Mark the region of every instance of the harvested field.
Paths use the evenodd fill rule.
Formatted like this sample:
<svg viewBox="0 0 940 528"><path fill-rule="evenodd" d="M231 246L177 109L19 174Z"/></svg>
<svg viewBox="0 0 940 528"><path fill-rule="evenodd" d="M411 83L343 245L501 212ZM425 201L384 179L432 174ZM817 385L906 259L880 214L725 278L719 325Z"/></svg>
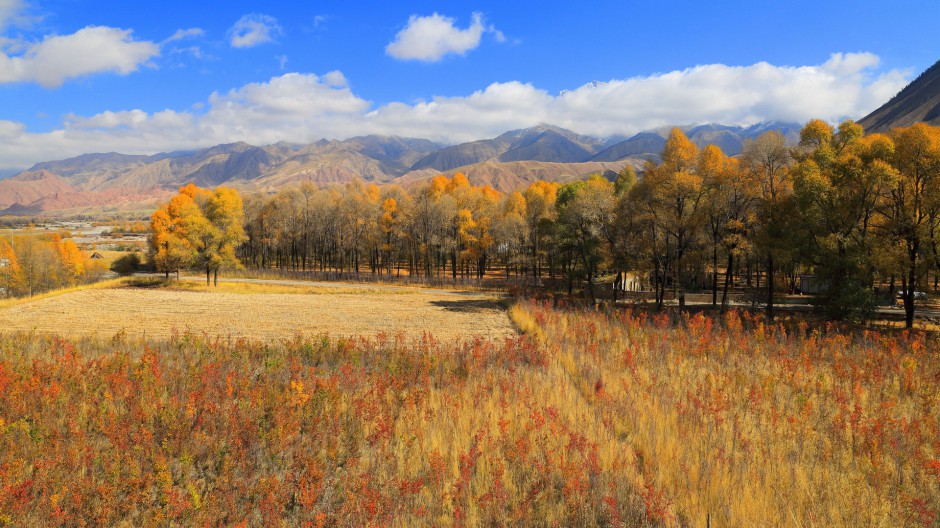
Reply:
<svg viewBox="0 0 940 528"><path fill-rule="evenodd" d="M107 337L123 331L129 336L168 337L174 332L190 331L212 335L255 338L264 340L286 338L299 334L307 335L328 333L332 336L373 335L382 332L393 334L402 330L408 338L418 338L426 331L443 340L466 339L476 336L499 339L515 333L506 314L494 296L423 290L405 293L351 291L340 293L237 293L125 287L96 289L72 292L17 304L0 310L0 329L5 332L32 331L70 336L93 335Z"/></svg>

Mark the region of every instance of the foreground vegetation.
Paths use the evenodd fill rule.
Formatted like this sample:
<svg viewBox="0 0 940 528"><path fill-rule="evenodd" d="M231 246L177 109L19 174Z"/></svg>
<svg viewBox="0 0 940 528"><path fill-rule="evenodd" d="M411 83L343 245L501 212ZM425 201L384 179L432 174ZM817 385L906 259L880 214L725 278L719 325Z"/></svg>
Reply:
<svg viewBox="0 0 940 528"><path fill-rule="evenodd" d="M523 303L509 309L523 335L496 342L473 339L461 344L380 335L361 339L295 338L276 344L184 334L160 341L138 341L119 334L110 340L69 340L31 335L0 336L0 524L187 525L213 523L240 525L448 526L513 525L607 526L734 525L934 526L940 510L940 437L936 340L917 334L882 335L767 325L746 315L730 313L720 319L627 312L606 313Z"/></svg>

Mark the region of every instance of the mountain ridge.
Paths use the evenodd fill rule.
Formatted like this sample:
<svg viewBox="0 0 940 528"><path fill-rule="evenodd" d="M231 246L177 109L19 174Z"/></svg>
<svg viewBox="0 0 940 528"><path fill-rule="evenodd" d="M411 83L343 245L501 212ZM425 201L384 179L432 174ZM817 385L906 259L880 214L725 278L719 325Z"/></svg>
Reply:
<svg viewBox="0 0 940 528"><path fill-rule="evenodd" d="M322 140L305 144L281 142L261 147L239 141L186 152L159 153L151 155L130 155L113 152L85 154L67 159L41 162L15 176L0 181L0 214L34 214L78 207L83 199L94 205L108 205L108 200L123 204L135 199L146 201L190 183L205 187L228 185L246 192L274 192L284 186L306 181L322 186L343 183L359 178L378 183L414 184L440 173L465 172L472 183L489 185L508 192L538 179L565 181L595 172L614 173L628 163L640 169L645 160L657 158L670 128L641 133L627 138L620 136L601 138L581 134L545 123L533 127L508 131L494 138L446 146L426 139L376 135L357 136L342 140ZM799 124L766 123L747 127L708 124L682 127L696 144L717 143L730 155L738 154L742 142L769 127L783 131L791 141L798 137Z"/></svg>
<svg viewBox="0 0 940 528"><path fill-rule="evenodd" d="M910 126L918 122L924 122L931 125L940 126L940 61L937 61L886 103L857 122L862 125L867 133L878 132L887 132L893 128Z"/></svg>

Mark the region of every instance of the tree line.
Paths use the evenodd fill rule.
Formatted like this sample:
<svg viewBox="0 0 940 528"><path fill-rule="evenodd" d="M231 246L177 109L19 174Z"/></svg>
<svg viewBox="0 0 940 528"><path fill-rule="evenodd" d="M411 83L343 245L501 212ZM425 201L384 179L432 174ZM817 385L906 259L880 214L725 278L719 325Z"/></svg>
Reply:
<svg viewBox="0 0 940 528"><path fill-rule="evenodd" d="M814 273L823 286L823 301L828 314L836 319L869 317L879 293L889 297L901 290L908 327L913 324L915 292L926 287L930 271L940 270L940 129L923 124L867 136L860 125L848 120L835 127L814 119L801 130L799 145L789 145L778 131L745 142L741 155L729 157L713 144L699 149L679 128L671 131L659 160L646 162L639 179L629 164L611 181L599 175L568 183L538 181L523 189L503 194L488 186L472 186L465 175L438 176L413 189L357 181L324 189L307 182L267 196L248 196L243 207L236 191L222 188L210 193L190 186L153 215L151 253L158 268L168 273L193 264L209 273L244 263L250 267L476 281L489 277L516 279L530 286L549 284L572 291L578 287L594 300L598 278L628 273L642 281L660 306L670 294L684 306L686 291L706 289L716 306L728 306L728 290L743 287L761 291L769 318L775 315L775 295L796 290L799 273Z"/></svg>
<svg viewBox="0 0 940 528"><path fill-rule="evenodd" d="M0 297L18 297L31 296L50 290L98 281L103 277L106 271L105 265L88 257L73 241L64 238L58 233L50 234L21 234L14 236L0 238Z"/></svg>

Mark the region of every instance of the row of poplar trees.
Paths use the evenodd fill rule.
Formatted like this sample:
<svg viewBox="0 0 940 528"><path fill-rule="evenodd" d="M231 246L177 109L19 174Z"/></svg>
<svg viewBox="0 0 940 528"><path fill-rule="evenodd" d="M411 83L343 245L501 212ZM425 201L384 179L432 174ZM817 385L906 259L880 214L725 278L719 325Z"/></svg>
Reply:
<svg viewBox="0 0 940 528"><path fill-rule="evenodd" d="M788 145L780 132L768 132L744 144L741 155L729 158L715 144L699 148L678 129L671 131L659 160L645 163L640 180L628 164L613 181L598 175L566 184L538 181L510 194L471 184L464 175L438 176L410 191L394 185L380 186L360 181L324 189L305 183L268 196L249 196L244 205L244 233L231 227L238 215L228 212L229 227L209 237L212 243L199 242L204 227L179 224L183 236L165 238L167 218L187 216L175 210L201 206L210 225L218 224L218 210L231 210L233 199L224 208L207 205L218 198L194 196L163 208L154 215L154 253L164 244L166 260L176 258L173 244L180 244L181 259L196 263L208 273L237 263L230 242L245 240L237 251L243 263L255 267L467 280L501 277L536 286L546 283L581 288L593 299L597 280L627 270L642 278L661 306L670 291L684 305L686 290L710 290L714 305L728 306L728 290L748 286L759 294L773 318L775 294L796 289L798 273L814 273L825 287L824 305L833 318L863 318L871 314L879 292L887 298L901 290L908 327L914 322L914 291L926 287L929 273L940 268L940 129L922 124L866 136L859 125L847 120L836 127L815 119L802 128L799 145Z"/></svg>

